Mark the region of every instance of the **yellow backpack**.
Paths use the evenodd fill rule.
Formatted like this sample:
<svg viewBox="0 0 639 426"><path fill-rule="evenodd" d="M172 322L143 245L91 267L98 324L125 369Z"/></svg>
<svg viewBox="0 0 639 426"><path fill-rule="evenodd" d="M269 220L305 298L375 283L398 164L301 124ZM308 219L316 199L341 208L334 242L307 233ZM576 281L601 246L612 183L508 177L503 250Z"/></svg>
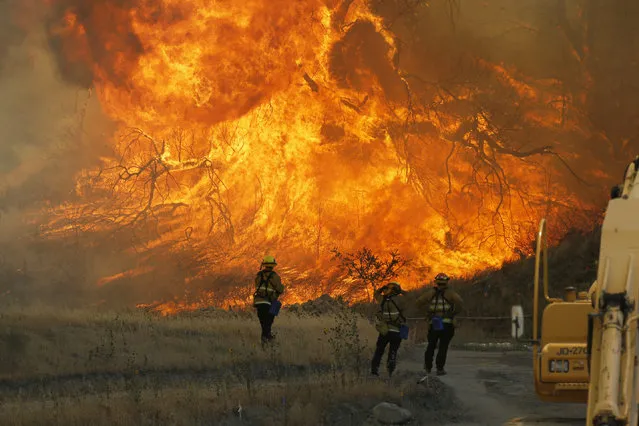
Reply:
<svg viewBox="0 0 639 426"><path fill-rule="evenodd" d="M254 298L260 298L269 299L269 295L268 288L272 277L274 273L273 271L269 271L268 277L265 278L265 271L259 271L260 278L260 282L256 289L254 293Z"/></svg>

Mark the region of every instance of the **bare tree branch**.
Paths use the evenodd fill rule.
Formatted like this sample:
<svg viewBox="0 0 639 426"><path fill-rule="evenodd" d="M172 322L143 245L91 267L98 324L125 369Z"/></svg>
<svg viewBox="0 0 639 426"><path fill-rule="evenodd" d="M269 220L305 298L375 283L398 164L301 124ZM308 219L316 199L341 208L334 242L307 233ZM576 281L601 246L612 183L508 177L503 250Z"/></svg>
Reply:
<svg viewBox="0 0 639 426"><path fill-rule="evenodd" d="M363 248L353 253L343 253L336 248L332 248L333 260L339 261L339 266L346 273L349 278L359 281L362 289L366 292L370 301L372 301L372 295L382 283L398 276L399 271L410 263L410 260L403 258L396 249L389 252L390 258L387 260L383 260L366 247Z"/></svg>

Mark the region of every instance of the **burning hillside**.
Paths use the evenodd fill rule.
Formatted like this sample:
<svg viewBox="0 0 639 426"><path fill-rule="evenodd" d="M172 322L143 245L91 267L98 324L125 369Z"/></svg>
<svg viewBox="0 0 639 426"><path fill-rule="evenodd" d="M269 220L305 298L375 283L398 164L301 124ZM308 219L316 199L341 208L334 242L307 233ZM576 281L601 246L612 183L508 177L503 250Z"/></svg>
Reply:
<svg viewBox="0 0 639 426"><path fill-rule="evenodd" d="M504 58L496 59L468 41L469 34L447 23L438 18L457 2L396 1L387 3L346 0L263 1L199 0L42 0L48 38L64 81L90 92L117 127L100 156L99 164L89 163L76 175L74 196L50 206L40 236L51 242L82 236L93 245L108 240L136 261L130 268L105 268L99 284L104 287L124 279L129 283L171 264L180 272L169 279L174 294L205 289L206 300L195 294L194 307L228 300L227 292L206 281L221 276L226 287L244 286L264 253L276 255L284 278L295 283L288 300L302 301L326 289L333 294L349 294L348 284L340 282L329 262L331 248L354 249L365 245L379 252L394 248L413 260L414 274L445 270L457 276L500 265L507 259L529 252L539 218L560 224L555 239L571 228L586 229L598 219L609 178L608 148L600 146L587 153L586 146L606 140L586 111L594 72L585 65L572 73L584 82L569 88L566 75L523 71ZM240 304L249 295L242 293L233 301ZM571 45L577 55L582 46Z"/></svg>

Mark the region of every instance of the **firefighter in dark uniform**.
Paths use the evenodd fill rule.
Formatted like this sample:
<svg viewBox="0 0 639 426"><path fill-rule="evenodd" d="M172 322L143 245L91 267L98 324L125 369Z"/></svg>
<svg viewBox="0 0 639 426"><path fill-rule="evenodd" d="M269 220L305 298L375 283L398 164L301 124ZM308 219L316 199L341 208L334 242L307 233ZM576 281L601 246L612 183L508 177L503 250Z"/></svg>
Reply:
<svg viewBox="0 0 639 426"><path fill-rule="evenodd" d="M271 330L275 318L275 314L271 310L272 303L278 300L279 296L284 292L284 286L282 285L280 276L273 270L277 264L273 256L265 256L261 265L261 270L256 274L255 281L254 306L256 308L262 331L261 335L262 343L270 342L274 337Z"/></svg>
<svg viewBox="0 0 639 426"><path fill-rule="evenodd" d="M379 333L375 351L371 365L371 375L379 376L379 368L386 346L389 346L389 351L387 359L387 372L391 377L396 367L397 354L402 340L400 329L406 322L403 312L405 308L404 293L399 283L395 282L391 282L375 291L374 296L375 300L380 304L380 310L377 315L376 321L376 327Z"/></svg>
<svg viewBox="0 0 639 426"><path fill-rule="evenodd" d="M417 301L418 308L426 309L427 314L426 316L430 323L428 334L428 344L425 352L424 367L427 373L431 372L433 365L433 358L437 344L439 343L439 347L436 360L437 375L446 375L445 367L447 356L448 347L455 334L455 324L454 317L460 313L463 307L463 302L461 298L455 291L448 287L448 283L450 279L446 274L440 273L435 278L435 282L436 286L428 289Z"/></svg>

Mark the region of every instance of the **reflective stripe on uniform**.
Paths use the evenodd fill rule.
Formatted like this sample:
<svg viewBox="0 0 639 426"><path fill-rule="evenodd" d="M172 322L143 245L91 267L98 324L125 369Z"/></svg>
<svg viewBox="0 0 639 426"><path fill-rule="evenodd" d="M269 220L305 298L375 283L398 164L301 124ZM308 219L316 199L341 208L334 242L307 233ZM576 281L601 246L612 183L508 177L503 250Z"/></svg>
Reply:
<svg viewBox="0 0 639 426"><path fill-rule="evenodd" d="M453 319L449 318L446 318L442 319L442 322L445 323L452 323L453 321Z"/></svg>
<svg viewBox="0 0 639 426"><path fill-rule="evenodd" d="M434 313L437 312L449 312L453 307L450 303L442 298L437 298L436 302L435 303L431 303L430 307L430 311Z"/></svg>
<svg viewBox="0 0 639 426"><path fill-rule="evenodd" d="M394 306L389 306L388 310L389 309L393 308L393 311L386 310L382 312L382 317L385 321L390 322L395 322L399 319L401 314L400 313Z"/></svg>
<svg viewBox="0 0 639 426"><path fill-rule="evenodd" d="M392 298L385 298L380 307L380 314L379 318L387 324L388 331L398 333L400 332L399 325L403 320L403 316L399 308L393 300Z"/></svg>
<svg viewBox="0 0 639 426"><path fill-rule="evenodd" d="M264 300L258 300L254 302L254 305L262 304L266 304L271 305L271 302Z"/></svg>

